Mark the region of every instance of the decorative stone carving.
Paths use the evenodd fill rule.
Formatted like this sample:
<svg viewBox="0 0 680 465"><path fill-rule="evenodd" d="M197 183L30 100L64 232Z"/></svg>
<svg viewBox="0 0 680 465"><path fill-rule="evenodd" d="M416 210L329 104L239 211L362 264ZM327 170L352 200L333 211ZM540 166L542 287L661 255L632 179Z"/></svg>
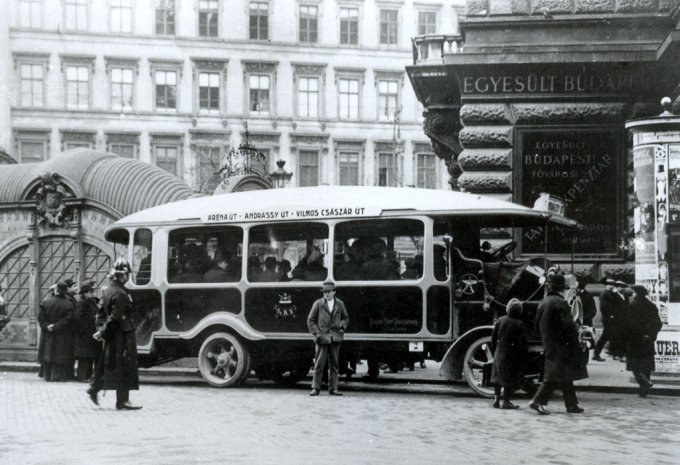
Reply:
<svg viewBox="0 0 680 465"><path fill-rule="evenodd" d="M512 191L512 172L463 172L457 180L458 187L462 190L470 192L497 192L499 193Z"/></svg>
<svg viewBox="0 0 680 465"><path fill-rule="evenodd" d="M459 134L459 139L461 146L467 148L480 147L478 148L489 147L512 147L512 126L494 126L490 127L480 126L469 126L462 129Z"/></svg>
<svg viewBox="0 0 680 465"><path fill-rule="evenodd" d="M460 128L459 109L458 107L445 110L437 110L425 109L424 133L432 140L434 150L440 158L447 159L452 157L456 158L461 149L458 139L458 135Z"/></svg>
<svg viewBox="0 0 680 465"><path fill-rule="evenodd" d="M462 123L466 125L483 124L513 124L514 120L509 105L505 104L466 104L461 107L460 116Z"/></svg>
<svg viewBox="0 0 680 465"><path fill-rule="evenodd" d="M458 160L462 168L467 171L498 170L511 170L512 149L466 149L461 152Z"/></svg>
<svg viewBox="0 0 680 465"><path fill-rule="evenodd" d="M73 217L73 212L70 212L65 202L66 199L74 197L73 195L64 183L60 181L61 176L55 172L42 175L39 186L33 197L36 202L36 219L38 224L45 224L50 227L54 228L67 226L69 222Z"/></svg>
<svg viewBox="0 0 680 465"><path fill-rule="evenodd" d="M622 123L626 118L627 114L627 105L622 103L547 103L543 104L516 104L512 105L512 109L517 119L518 124L570 123L577 124L587 121L589 123L601 123L605 124L614 123Z"/></svg>

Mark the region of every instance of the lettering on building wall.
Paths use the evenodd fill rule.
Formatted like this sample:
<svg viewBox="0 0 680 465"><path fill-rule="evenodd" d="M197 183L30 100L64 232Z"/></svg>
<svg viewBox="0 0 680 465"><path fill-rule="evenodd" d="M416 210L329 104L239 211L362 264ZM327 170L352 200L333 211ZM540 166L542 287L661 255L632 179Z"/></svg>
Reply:
<svg viewBox="0 0 680 465"><path fill-rule="evenodd" d="M616 151L620 134L618 130L587 131L566 130L562 131L527 131L522 134L521 179L521 203L531 207L543 192L563 199L565 206L565 216L575 219L583 226L577 234L575 254L617 254L617 239L620 227L616 207L619 197L618 169ZM548 236L548 250L552 253L572 253L572 234L556 227L551 227ZM542 252L544 232L542 228L536 227L524 230L522 242L524 253L538 253Z"/></svg>
<svg viewBox="0 0 680 465"><path fill-rule="evenodd" d="M482 95L495 94L506 94L567 93L571 94L578 93L619 93L632 92L634 84L634 78L631 74L615 73L591 74L586 73L576 74L543 74L532 73L519 75L506 74L473 76L462 76L462 90L464 94L478 94Z"/></svg>

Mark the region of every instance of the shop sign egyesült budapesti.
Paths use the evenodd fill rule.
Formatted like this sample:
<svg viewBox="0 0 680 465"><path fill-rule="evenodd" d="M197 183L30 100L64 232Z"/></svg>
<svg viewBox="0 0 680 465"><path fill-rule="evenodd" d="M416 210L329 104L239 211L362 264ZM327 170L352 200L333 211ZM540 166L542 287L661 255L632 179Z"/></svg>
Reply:
<svg viewBox="0 0 680 465"><path fill-rule="evenodd" d="M565 129L561 130L528 130L520 132L522 149L520 166L521 180L518 191L523 205L531 207L540 203L547 193L564 201L564 216L577 220L584 227L578 233L575 254L600 255L609 255L618 253L619 220L617 209L619 198L618 164L616 153L620 132L614 129L592 130ZM548 248L549 253L570 254L572 249L572 233L553 228L549 231ZM522 240L522 252L527 253L541 253L543 249L543 233L539 227L525 230Z"/></svg>

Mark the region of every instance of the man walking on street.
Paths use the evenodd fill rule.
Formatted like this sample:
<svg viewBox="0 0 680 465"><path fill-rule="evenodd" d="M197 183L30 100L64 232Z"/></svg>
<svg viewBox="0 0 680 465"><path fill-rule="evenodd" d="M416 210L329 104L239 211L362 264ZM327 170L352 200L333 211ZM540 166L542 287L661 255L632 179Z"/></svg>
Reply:
<svg viewBox="0 0 680 465"><path fill-rule="evenodd" d="M102 303L102 308L106 315L106 320L103 325L94 335L95 339L104 341L103 353L96 367L94 377L90 387L87 392L93 403L98 404L97 393L103 389L116 389L116 410L136 410L142 407L129 403L129 390L139 390L137 349L136 348L135 325L132 319L132 299L125 286L131 272L130 264L124 259L117 259L110 273L110 286L103 292Z"/></svg>
<svg viewBox="0 0 680 465"><path fill-rule="evenodd" d="M545 408L554 390L558 387L562 391L567 413L583 413L583 409L579 407L573 382L587 377L587 372L581 352L577 329L572 316L569 305L562 295L565 289L565 277L561 274L553 273L548 276L548 293L538 306L536 317L537 327L543 344L545 360L543 383L528 406L543 416L551 413Z"/></svg>
<svg viewBox="0 0 680 465"><path fill-rule="evenodd" d="M618 297L614 290L615 280L607 278L605 282L605 290L599 295L600 305L600 310L603 329L602 333L595 346L592 358L592 360L601 362L606 361L600 356L605 344L611 340L614 332L616 308Z"/></svg>
<svg viewBox="0 0 680 465"><path fill-rule="evenodd" d="M327 359L330 367L329 394L336 396L343 395L338 390L339 364L339 357L340 345L343 340L344 333L349 323L349 317L343 302L335 297L336 289L333 282L328 281L323 284L322 292L324 297L314 302L307 320L308 329L314 337L316 351L311 396L319 395L323 373L325 369Z"/></svg>

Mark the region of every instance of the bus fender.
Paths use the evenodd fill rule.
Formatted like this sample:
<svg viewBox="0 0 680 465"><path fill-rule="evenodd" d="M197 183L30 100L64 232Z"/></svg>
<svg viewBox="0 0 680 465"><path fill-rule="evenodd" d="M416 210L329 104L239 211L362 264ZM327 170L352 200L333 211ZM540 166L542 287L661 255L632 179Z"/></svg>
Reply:
<svg viewBox="0 0 680 465"><path fill-rule="evenodd" d="M214 326L226 326L231 329L244 339L249 340L262 340L266 337L254 331L234 314L225 312L217 312L209 315L201 320L190 330L179 334L179 338L188 340L193 339L207 328Z"/></svg>
<svg viewBox="0 0 680 465"><path fill-rule="evenodd" d="M461 380L463 376L463 361L466 350L474 341L482 337L491 336L493 330L493 326L479 326L468 331L461 336L450 346L442 360L439 371L440 376L448 380Z"/></svg>

